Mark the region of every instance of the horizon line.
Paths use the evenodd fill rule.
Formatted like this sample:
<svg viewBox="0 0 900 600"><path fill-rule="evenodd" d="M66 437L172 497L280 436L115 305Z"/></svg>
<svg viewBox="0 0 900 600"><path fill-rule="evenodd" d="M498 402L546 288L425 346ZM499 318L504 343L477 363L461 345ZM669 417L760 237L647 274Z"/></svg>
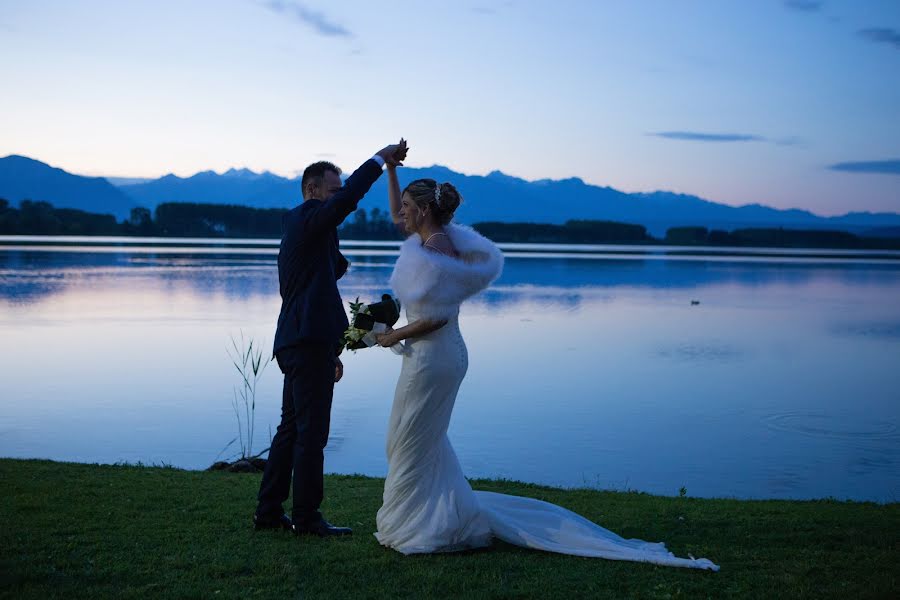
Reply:
<svg viewBox="0 0 900 600"><path fill-rule="evenodd" d="M663 189L648 191L627 191L607 185L591 183L579 175L556 179L548 178L527 179L506 173L499 169L493 169L484 174L467 173L455 170L448 166L435 163L429 166L416 166L404 165L403 168L418 169L445 169L453 173L467 177L476 177L487 178L494 173L530 184L541 182L561 182L579 180L584 186L612 190L628 195L649 195L658 193L692 197L708 202L732 208L741 208L757 206L783 212L790 211L801 211L820 218L839 218L853 214L886 215L900 216L900 211L848 210L838 214L824 215L810 209L795 207L781 208L758 202L751 202L743 204L732 204L714 200L695 194ZM196 171L192 175L182 176L171 172L155 177L148 177L109 175L101 175L77 173L25 155L12 153L0 158L0 160L11 158L20 158L40 163L72 175L89 178L101 178L117 188L140 184L126 184L118 186L109 181L109 179L126 179L143 180L148 183L170 176L185 180L203 173L212 173L220 177L231 171L246 171L259 176L269 174L290 181L297 181L302 177L302 173L292 177L281 175L268 169L258 172L246 166L240 167L233 166L221 172L211 169Z"/></svg>

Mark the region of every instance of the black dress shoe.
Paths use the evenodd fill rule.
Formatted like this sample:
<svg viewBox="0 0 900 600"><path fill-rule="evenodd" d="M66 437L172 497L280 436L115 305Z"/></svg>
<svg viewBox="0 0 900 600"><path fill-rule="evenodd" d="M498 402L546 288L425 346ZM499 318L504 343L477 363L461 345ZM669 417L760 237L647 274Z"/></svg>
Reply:
<svg viewBox="0 0 900 600"><path fill-rule="evenodd" d="M281 514L280 516L264 517L254 513L253 519L254 529L257 530L280 529L291 530L293 525L292 520L285 514Z"/></svg>
<svg viewBox="0 0 900 600"><path fill-rule="evenodd" d="M352 534L352 529L345 527L339 527L332 525L323 519L319 519L305 524L299 523L294 523L292 528L293 534L302 535L307 534L322 537L345 536Z"/></svg>

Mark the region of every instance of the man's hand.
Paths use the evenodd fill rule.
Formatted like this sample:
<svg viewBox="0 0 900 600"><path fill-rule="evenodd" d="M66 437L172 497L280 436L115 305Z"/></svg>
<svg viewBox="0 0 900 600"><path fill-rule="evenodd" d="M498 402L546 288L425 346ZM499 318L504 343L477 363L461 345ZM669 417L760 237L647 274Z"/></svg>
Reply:
<svg viewBox="0 0 900 600"><path fill-rule="evenodd" d="M340 358L336 356L335 361L335 380L334 378L335 383L339 382L342 378L344 369L343 364Z"/></svg>
<svg viewBox="0 0 900 600"><path fill-rule="evenodd" d="M402 161L406 159L408 151L408 147L406 139L401 138L399 143L398 148L394 155L395 160L396 160L398 165L402 165Z"/></svg>
<svg viewBox="0 0 900 600"><path fill-rule="evenodd" d="M398 144L389 145L375 154L379 155L384 161L388 168L393 168L397 166L402 166L402 161L407 157L408 147L406 142L402 137Z"/></svg>

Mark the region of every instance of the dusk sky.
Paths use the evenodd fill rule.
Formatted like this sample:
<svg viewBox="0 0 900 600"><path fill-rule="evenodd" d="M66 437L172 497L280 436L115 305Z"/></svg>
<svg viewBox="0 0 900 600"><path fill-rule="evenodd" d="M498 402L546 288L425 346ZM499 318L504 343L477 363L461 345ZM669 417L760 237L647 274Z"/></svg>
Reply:
<svg viewBox="0 0 900 600"><path fill-rule="evenodd" d="M900 212L900 0L809 0L461 1L91 0L0 0L0 155L21 154L82 175L149 177L242 167L294 177L309 162L325 157L350 170L380 147L403 136L410 140L409 166L444 165L469 175L495 170L527 179L580 177L587 182L631 192L669 190L734 205L759 203L782 208L799 207L827 216L862 210Z"/></svg>

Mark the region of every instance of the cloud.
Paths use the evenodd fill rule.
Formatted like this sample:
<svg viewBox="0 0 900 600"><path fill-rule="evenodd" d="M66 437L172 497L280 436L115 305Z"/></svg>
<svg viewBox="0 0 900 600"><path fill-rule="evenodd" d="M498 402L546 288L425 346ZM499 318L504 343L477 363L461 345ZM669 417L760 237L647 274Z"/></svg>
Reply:
<svg viewBox="0 0 900 600"><path fill-rule="evenodd" d="M653 136L676 140L689 141L714 142L736 142L759 141L768 141L760 136L748 134L727 133L723 134L715 134L695 132L679 131L670 131L668 132L658 132L647 134Z"/></svg>
<svg viewBox="0 0 900 600"><path fill-rule="evenodd" d="M790 136L792 137L788 137L772 140L771 141L773 144L781 146L798 146L803 145L804 141L800 138L795 136Z"/></svg>
<svg viewBox="0 0 900 600"><path fill-rule="evenodd" d="M900 32L893 29L885 28L867 28L858 31L859 35L868 40L875 43L884 43L892 45L900 50Z"/></svg>
<svg viewBox="0 0 900 600"><path fill-rule="evenodd" d="M809 13L818 12L822 9L824 2L819 0L784 0L783 5L792 10Z"/></svg>
<svg viewBox="0 0 900 600"><path fill-rule="evenodd" d="M351 32L339 24L332 22L323 14L313 10L298 2L279 0L267 0L261 4L272 12L290 17L303 24L313 28L319 34L331 37L354 37Z"/></svg>
<svg viewBox="0 0 900 600"><path fill-rule="evenodd" d="M900 159L894 159L890 160L870 161L857 161L845 162L833 164L827 167L830 170L857 173L870 173L883 174L900 175Z"/></svg>

